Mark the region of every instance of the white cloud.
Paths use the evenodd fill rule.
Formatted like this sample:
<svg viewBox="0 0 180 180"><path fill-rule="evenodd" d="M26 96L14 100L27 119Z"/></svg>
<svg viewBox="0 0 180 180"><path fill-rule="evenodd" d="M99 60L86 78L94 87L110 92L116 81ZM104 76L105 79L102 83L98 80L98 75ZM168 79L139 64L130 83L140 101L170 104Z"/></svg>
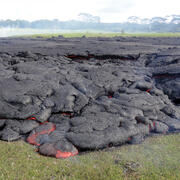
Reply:
<svg viewBox="0 0 180 180"><path fill-rule="evenodd" d="M129 8L133 6L134 4L133 0L125 0L127 1L123 0L108 0L104 5L100 11L104 13L119 13L126 12Z"/></svg>
<svg viewBox="0 0 180 180"><path fill-rule="evenodd" d="M44 19L53 19L66 20L73 19L80 13L90 13L94 15L97 15L101 17L102 21L109 22L117 22L122 20L130 16L152 17L153 16L164 16L170 14L180 14L179 8L180 6L180 1L178 0L164 1L166 0L147 0L149 1L141 0L63 0L65 1L59 0L16 0L0 0L0 19L25 19L29 20Z"/></svg>

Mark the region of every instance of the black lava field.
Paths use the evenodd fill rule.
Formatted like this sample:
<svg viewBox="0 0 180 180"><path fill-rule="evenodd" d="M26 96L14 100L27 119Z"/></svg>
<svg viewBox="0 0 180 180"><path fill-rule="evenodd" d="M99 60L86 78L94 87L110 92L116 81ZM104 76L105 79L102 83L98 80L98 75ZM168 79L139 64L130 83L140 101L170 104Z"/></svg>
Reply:
<svg viewBox="0 0 180 180"><path fill-rule="evenodd" d="M7 141L13 141L22 139L29 143L38 147L38 152L43 155L59 158L65 158L76 155L81 152L89 150L95 150L109 147L122 145L126 143L133 144L141 143L146 137L152 134L159 133L164 134L180 132L180 38L121 37L107 38L98 37L90 38L83 37L79 38L64 38L61 36L47 39L39 37L37 38L0 38L0 140Z"/></svg>

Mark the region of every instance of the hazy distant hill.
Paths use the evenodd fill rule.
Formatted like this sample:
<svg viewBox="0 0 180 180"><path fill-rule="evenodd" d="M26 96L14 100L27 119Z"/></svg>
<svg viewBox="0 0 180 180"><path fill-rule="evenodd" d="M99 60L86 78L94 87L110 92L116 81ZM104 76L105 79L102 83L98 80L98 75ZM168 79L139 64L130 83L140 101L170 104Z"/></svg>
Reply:
<svg viewBox="0 0 180 180"><path fill-rule="evenodd" d="M132 16L128 18L127 22L131 23L144 24L160 23L169 24L179 24L180 22L180 15L168 15L170 16L160 17L154 17L149 19L147 18L140 18L136 16Z"/></svg>
<svg viewBox="0 0 180 180"><path fill-rule="evenodd" d="M118 23L103 23L100 21L100 17L85 13L81 13L76 20L66 21L61 21L56 19L52 20L38 20L31 22L24 20L0 20L0 28L21 28L42 29L48 29L69 30L91 30L119 32L130 32L128 33L137 32L180 32L180 15L172 15L164 17L154 17L150 19L143 19L136 16L130 16L126 22Z"/></svg>

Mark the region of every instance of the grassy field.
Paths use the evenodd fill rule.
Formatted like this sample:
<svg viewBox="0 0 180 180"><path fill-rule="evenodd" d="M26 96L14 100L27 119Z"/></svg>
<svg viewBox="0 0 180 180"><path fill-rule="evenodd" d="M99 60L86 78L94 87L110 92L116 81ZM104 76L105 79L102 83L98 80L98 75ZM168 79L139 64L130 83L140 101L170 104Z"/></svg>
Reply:
<svg viewBox="0 0 180 180"><path fill-rule="evenodd" d="M21 141L8 143L1 141L0 144L0 179L5 180L30 180L34 179L41 180L109 180L159 180L180 180L180 134L176 134L174 135L158 136L149 138L143 143L139 145L127 145L117 148L113 148L101 151L91 152L66 159L57 159L48 157L40 156L31 145Z"/></svg>
<svg viewBox="0 0 180 180"><path fill-rule="evenodd" d="M74 37L80 37L84 36L89 37L112 37L119 36L130 37L134 36L141 37L180 37L180 33L148 33L140 34L142 33L136 34L128 34L124 33L126 34L116 33L94 33L86 32L84 33L70 33L54 34L42 34L28 35L25 37L31 37L35 38L40 36L41 37L48 38L52 37L56 37L60 35L62 35L62 36L67 38Z"/></svg>

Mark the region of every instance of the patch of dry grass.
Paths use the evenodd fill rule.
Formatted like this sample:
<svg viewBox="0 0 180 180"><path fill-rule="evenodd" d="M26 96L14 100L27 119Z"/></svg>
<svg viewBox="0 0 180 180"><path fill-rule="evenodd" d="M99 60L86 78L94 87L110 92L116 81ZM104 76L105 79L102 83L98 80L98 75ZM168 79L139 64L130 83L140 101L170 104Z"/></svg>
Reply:
<svg viewBox="0 0 180 180"><path fill-rule="evenodd" d="M25 37L37 38L35 37L40 37L47 38L56 37L60 35L61 35L66 38L79 37L85 36L88 37L112 37L119 36L130 37L134 36L139 37L180 37L180 33L134 33L130 34L126 33L122 34L123 33L100 33L86 32L82 33L84 32L80 33L70 33L54 34L40 34L28 35Z"/></svg>
<svg viewBox="0 0 180 180"><path fill-rule="evenodd" d="M180 134L173 134L175 135L161 136L148 138L145 142L139 145L127 145L117 148L112 148L108 150L92 152L66 159L57 159L48 157L40 156L31 145L21 141L8 143L1 141L0 144L0 179L16 180L29 180L33 179L44 180L85 180L122 180L134 179L151 180L155 180L180 179Z"/></svg>

